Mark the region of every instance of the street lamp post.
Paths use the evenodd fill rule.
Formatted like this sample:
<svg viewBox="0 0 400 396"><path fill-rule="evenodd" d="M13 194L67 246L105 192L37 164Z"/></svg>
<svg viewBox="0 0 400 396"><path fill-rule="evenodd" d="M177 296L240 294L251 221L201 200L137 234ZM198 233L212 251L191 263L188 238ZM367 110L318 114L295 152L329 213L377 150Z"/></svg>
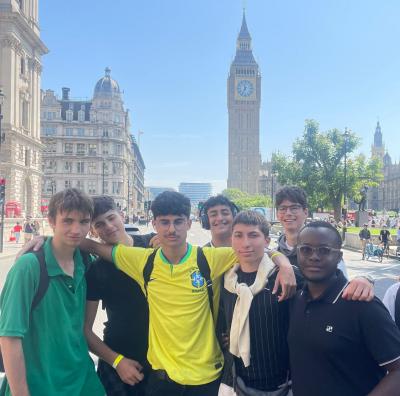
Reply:
<svg viewBox="0 0 400 396"><path fill-rule="evenodd" d="M2 131L1 125L3 117L2 110L2 108L4 101L5 96L2 90L0 88L0 151L1 149L1 144L4 143L5 139L5 132Z"/></svg>
<svg viewBox="0 0 400 396"><path fill-rule="evenodd" d="M350 134L346 126L344 134L344 143L345 147L344 158L344 206L345 210L344 215L344 220L348 219L347 218L347 170L347 148L348 138Z"/></svg>
<svg viewBox="0 0 400 396"><path fill-rule="evenodd" d="M274 187L274 176L276 176L276 173L273 171L271 171L271 189L272 207L272 220L275 220L275 196Z"/></svg>

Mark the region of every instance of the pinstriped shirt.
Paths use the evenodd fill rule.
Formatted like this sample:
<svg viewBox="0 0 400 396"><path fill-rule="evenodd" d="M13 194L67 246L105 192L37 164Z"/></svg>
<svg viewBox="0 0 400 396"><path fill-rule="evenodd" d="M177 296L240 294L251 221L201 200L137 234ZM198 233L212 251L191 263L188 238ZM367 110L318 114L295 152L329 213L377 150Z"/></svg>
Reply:
<svg viewBox="0 0 400 396"><path fill-rule="evenodd" d="M249 314L250 326L250 338L251 358L249 367L245 367L240 358L234 357L236 372L237 376L241 377L247 386L256 389L266 391L273 391L280 385L286 382L289 368L289 357L287 341L287 336L289 321L289 301L278 302L276 295L271 294L275 283L276 273L273 273L269 278L265 288L258 294L253 299ZM223 303L229 331L231 326L232 318L237 295L229 292L223 287L222 294ZM250 286L254 283L257 272L247 273L243 272L239 269L237 273L239 283L245 283ZM301 278L299 276L298 283Z"/></svg>

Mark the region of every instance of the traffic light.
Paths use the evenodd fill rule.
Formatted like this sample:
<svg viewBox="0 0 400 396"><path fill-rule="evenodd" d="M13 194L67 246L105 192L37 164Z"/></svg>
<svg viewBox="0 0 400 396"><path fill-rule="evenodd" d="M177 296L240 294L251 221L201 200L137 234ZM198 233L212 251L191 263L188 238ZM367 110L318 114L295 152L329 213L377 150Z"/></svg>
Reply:
<svg viewBox="0 0 400 396"><path fill-rule="evenodd" d="M150 200L146 201L144 203L144 209L145 211L149 211L151 207L152 201Z"/></svg>
<svg viewBox="0 0 400 396"><path fill-rule="evenodd" d="M5 197L6 179L4 178L0 178L0 204L3 205L5 201Z"/></svg>

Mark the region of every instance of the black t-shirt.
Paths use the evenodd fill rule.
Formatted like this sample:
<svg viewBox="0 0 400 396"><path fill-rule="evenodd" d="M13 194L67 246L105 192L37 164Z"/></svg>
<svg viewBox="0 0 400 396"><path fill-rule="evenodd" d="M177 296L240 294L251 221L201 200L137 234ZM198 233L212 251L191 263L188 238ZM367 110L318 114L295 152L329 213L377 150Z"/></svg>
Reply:
<svg viewBox="0 0 400 396"><path fill-rule="evenodd" d="M337 277L325 293L319 298L315 300L310 299L306 288L299 292L292 301L288 338L293 386L293 393L297 396L348 396L365 396L374 388L385 375L385 370L380 366L395 360L400 357L400 332L382 303L376 298L371 302L347 301L340 296L347 281L343 274L338 269Z"/></svg>
<svg viewBox="0 0 400 396"><path fill-rule="evenodd" d="M250 365L246 368L240 358L234 357L236 373L244 382L247 386L259 390L272 391L287 381L289 366L289 357L287 341L287 333L289 322L289 301L278 302L277 296L272 294L277 272L274 272L269 278L264 290L254 296L249 313L250 329L250 347L251 354ZM232 321L233 311L238 296L222 288L222 297L229 333ZM254 284L257 272L246 273L238 269L238 283ZM298 284L302 284L302 278L297 268L294 268Z"/></svg>
<svg viewBox="0 0 400 396"><path fill-rule="evenodd" d="M104 335L104 342L112 349L116 352L120 353L129 358L139 361L142 365L146 364L146 358L148 346L148 327L149 317L147 301L138 283L121 271L118 270L113 264L102 259L99 259L92 264L86 275L87 287L87 300L94 301L102 300L103 309L106 309L108 320L105 324ZM134 235L134 245L137 247L143 247L146 240L150 240L147 235Z"/></svg>
<svg viewBox="0 0 400 396"><path fill-rule="evenodd" d="M387 230L381 230L380 233L380 240L383 242L387 242L389 240L390 236L390 232Z"/></svg>

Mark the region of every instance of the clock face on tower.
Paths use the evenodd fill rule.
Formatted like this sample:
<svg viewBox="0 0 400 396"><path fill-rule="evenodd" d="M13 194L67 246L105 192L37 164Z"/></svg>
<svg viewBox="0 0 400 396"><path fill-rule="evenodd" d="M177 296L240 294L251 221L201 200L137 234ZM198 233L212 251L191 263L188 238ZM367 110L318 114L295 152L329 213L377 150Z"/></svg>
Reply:
<svg viewBox="0 0 400 396"><path fill-rule="evenodd" d="M242 97L247 97L251 96L254 90L254 87L252 82L248 80L242 80L238 82L237 87L237 93Z"/></svg>

